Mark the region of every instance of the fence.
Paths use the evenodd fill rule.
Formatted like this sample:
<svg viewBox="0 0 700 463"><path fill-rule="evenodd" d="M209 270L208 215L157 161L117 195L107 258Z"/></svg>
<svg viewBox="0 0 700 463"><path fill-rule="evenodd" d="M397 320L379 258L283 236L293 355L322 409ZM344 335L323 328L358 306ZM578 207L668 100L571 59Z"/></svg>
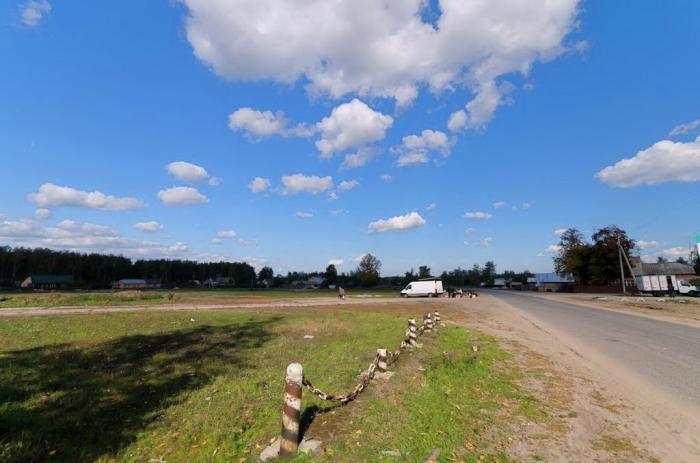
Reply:
<svg viewBox="0 0 700 463"><path fill-rule="evenodd" d="M433 329L440 325L441 317L439 312L435 311L433 315L429 312L424 315L422 326L417 329L415 319L409 319L404 339L397 350L378 349L367 370L363 372L360 381L350 392L343 394L329 394L314 386L310 380L304 376L302 364L293 363L288 366L286 371L281 435L279 453L280 458L290 458L296 453L299 443L302 390L305 386L308 391L323 400L346 404L356 399L366 388L378 373L386 376L388 366L396 362L402 353L407 349L421 347L417 342L417 337L426 333L431 333Z"/></svg>

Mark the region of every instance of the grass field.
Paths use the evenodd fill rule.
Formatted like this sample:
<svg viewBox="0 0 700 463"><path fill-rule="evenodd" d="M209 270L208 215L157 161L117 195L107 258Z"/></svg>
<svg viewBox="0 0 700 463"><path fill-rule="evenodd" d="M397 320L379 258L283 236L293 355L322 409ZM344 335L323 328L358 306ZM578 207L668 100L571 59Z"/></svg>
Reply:
<svg viewBox="0 0 700 463"><path fill-rule="evenodd" d="M0 461L115 461L140 462L257 461L262 448L279 433L284 369L289 362L301 361L306 375L318 386L333 393L345 392L355 385L358 373L370 363L378 346L397 347L404 335L406 314L361 312L288 313L201 312L149 312L93 314L88 316L10 317L0 321ZM336 409L305 393L302 406L307 434L323 438L321 461L384 461L383 451L400 451L403 461L421 461L434 447L442 448L441 462L453 457L460 461L509 461L505 451L511 421L518 415L534 421L544 417L545 406L523 393L516 385L519 374L503 363L508 356L494 340L452 325L422 339L425 347L414 354L405 354L392 368L397 372L390 381L373 383L357 401ZM470 349L475 341L483 347L477 354ZM305 461L313 458L300 455L296 460Z"/></svg>
<svg viewBox="0 0 700 463"><path fill-rule="evenodd" d="M197 303L205 302L211 304L224 303L235 303L249 300L332 297L338 296L336 290L281 290L277 289L265 290L230 289L200 290L186 290L130 291L108 291L88 292L76 291L54 292L0 293L0 308L83 306L148 305ZM383 297L399 297L399 290L365 290L359 289L348 291L347 297L352 298Z"/></svg>

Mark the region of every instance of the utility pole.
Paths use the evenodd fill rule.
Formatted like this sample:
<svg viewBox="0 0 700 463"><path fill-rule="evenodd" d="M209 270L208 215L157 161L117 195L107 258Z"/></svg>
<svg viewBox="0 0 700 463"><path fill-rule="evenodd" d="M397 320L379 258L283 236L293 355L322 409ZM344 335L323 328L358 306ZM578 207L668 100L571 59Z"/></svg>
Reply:
<svg viewBox="0 0 700 463"><path fill-rule="evenodd" d="M622 256L622 247L621 245L619 236L617 237L618 253L619 261L621 277L621 282L623 293L626 297L627 292L626 291L624 270Z"/></svg>

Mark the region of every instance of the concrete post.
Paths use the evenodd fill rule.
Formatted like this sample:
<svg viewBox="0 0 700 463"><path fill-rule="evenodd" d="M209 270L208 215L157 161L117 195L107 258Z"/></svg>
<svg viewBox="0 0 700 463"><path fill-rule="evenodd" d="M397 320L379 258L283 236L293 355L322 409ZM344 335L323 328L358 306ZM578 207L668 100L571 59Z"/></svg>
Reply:
<svg viewBox="0 0 700 463"><path fill-rule="evenodd" d="M441 317L439 311L435 311L434 314L434 318L436 323L440 323L441 321Z"/></svg>
<svg viewBox="0 0 700 463"><path fill-rule="evenodd" d="M377 372L382 373L382 374L387 372L387 350L385 349L378 349L377 352L378 357Z"/></svg>
<svg viewBox="0 0 700 463"><path fill-rule="evenodd" d="M424 322L425 328L425 332L428 333L432 332L433 324L432 320L432 316L429 311L425 316Z"/></svg>
<svg viewBox="0 0 700 463"><path fill-rule="evenodd" d="M284 401L282 421L282 429L279 454L280 458L291 458L297 451L299 440L302 390L303 374L303 369L301 364L297 363L292 363L287 368L285 382Z"/></svg>
<svg viewBox="0 0 700 463"><path fill-rule="evenodd" d="M417 332L416 323L415 319L410 319L408 320L409 330L409 346L412 347L417 347Z"/></svg>

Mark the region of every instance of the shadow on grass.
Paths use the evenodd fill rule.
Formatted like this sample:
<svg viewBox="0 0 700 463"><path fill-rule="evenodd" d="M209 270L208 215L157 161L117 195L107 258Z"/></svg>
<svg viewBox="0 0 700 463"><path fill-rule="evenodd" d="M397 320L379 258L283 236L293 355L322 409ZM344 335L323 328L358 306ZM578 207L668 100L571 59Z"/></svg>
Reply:
<svg viewBox="0 0 700 463"><path fill-rule="evenodd" d="M248 351L263 346L271 337L268 327L278 321L281 317L270 317L264 320L244 322L222 326L203 326L165 333L127 336L96 345L78 347L68 344L51 345L30 349L0 353L0 461L91 461L101 456L115 455L120 449L134 441L139 433L150 423L161 418L165 409L178 402L181 393L201 388L230 367L241 369L249 368Z"/></svg>

